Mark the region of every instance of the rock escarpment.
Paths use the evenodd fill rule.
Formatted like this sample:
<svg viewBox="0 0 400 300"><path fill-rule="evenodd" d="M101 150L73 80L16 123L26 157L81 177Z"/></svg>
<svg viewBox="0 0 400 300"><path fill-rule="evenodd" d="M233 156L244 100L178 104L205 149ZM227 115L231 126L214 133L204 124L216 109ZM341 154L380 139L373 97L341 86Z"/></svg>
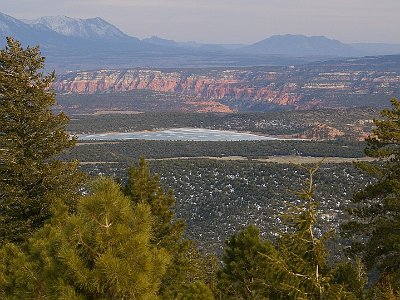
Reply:
<svg viewBox="0 0 400 300"><path fill-rule="evenodd" d="M164 93L175 96L185 108L200 102L205 104L203 111L213 111L217 108L226 111L266 111L278 108L305 109L322 108L340 108L371 105L376 106L378 102L399 95L400 71L393 67L393 71L387 71L387 65L355 65L351 62L344 64L340 63L322 64L293 67L257 67L226 69L219 68L193 69L142 69L106 70L71 72L60 76L54 87L59 94L90 94L125 93L132 91L150 91L156 93ZM157 108L158 97L154 97L153 107ZM207 105L210 101L214 105Z"/></svg>
<svg viewBox="0 0 400 300"><path fill-rule="evenodd" d="M250 108L256 105L296 106L301 97L296 92L297 84L284 82L283 75L275 72L260 72L236 70L210 71L206 73L197 72L193 73L182 71L168 71L132 69L130 70L103 70L88 72L80 72L68 73L60 77L54 85L55 90L62 94L74 93L81 94L95 94L100 93L123 92L137 90L148 90L162 92L173 93L190 97L192 103L212 101L216 108L215 102L227 106L234 110L240 110L244 107ZM212 111L212 107L206 109Z"/></svg>

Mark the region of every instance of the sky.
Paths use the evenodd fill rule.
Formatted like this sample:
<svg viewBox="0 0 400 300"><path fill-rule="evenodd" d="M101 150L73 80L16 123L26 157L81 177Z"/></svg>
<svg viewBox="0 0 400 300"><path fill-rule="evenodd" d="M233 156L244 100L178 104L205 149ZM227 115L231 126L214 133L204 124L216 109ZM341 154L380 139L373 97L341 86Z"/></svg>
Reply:
<svg viewBox="0 0 400 300"><path fill-rule="evenodd" d="M400 0L0 0L0 12L7 14L19 19L33 19L43 16L65 15L70 17L81 18L100 17L111 23L129 35L141 38L157 36L178 41L195 41L205 43L236 43L251 44L275 34L287 34L322 35L348 43L353 42L367 42L400 43Z"/></svg>

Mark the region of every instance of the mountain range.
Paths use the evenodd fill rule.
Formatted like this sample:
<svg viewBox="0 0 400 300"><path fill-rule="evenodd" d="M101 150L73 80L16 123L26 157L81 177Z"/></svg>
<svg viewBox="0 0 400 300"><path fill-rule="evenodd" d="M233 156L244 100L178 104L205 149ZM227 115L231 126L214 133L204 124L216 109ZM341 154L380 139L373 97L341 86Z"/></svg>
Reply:
<svg viewBox="0 0 400 300"><path fill-rule="evenodd" d="M358 57L368 55L377 55L396 54L400 53L400 44L347 44L323 36L285 35L275 35L250 45L205 44L194 42L178 42L154 36L141 40L126 34L113 25L99 17L87 19L80 19L63 16L54 16L44 17L34 20L19 20L8 15L0 13L0 46L4 46L6 36L12 36L19 40L25 45L40 45L50 67L59 71L98 68L116 68L146 66L151 67L194 67L227 66L276 65L290 65L338 57Z"/></svg>

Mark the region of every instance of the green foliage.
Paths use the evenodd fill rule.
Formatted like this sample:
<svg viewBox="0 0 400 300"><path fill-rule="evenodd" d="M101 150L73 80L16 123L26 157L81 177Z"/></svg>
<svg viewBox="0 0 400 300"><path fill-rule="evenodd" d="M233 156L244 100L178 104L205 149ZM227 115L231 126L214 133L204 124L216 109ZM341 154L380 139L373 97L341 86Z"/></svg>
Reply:
<svg viewBox="0 0 400 300"><path fill-rule="evenodd" d="M191 293L192 285L200 284L207 286L207 291L215 292L216 280L215 276L218 269L217 259L212 254L206 255L202 254L193 242L189 240L182 240L175 248L170 250L172 256L172 260L167 269L166 273L162 279L162 283L159 292L161 299L175 299ZM195 294L200 298L201 294ZM204 296L207 296L208 292L206 292Z"/></svg>
<svg viewBox="0 0 400 300"><path fill-rule="evenodd" d="M356 299L352 292L347 292L345 286L332 280L334 271L327 261L328 256L328 252L325 246L325 242L330 236L329 232L319 237L317 235L317 231L315 225L317 218L317 205L313 198L314 190L313 176L320 166L309 170L309 176L306 187L297 193L301 201L300 204L291 207L288 212L283 217L284 223L287 227L285 232L281 232L276 242L276 255L262 254L271 265L274 273L279 274L280 281L276 282L276 286L280 291L281 299Z"/></svg>
<svg viewBox="0 0 400 300"><path fill-rule="evenodd" d="M155 299L161 280L170 257L164 249L159 249L151 245L152 222L149 205L144 204L132 205L131 201L123 195L118 185L109 179L100 179L94 183L91 195L81 198L78 203L76 214L69 214L66 206L60 202L56 203L50 223L40 229L22 250L11 244L6 245L0 252L0 298L5 299Z"/></svg>
<svg viewBox="0 0 400 300"><path fill-rule="evenodd" d="M285 209L282 203L297 203L299 198L290 191L300 189L307 175L306 170L298 165L268 163L249 161L222 161L202 159L190 160L171 160L148 161L151 171L160 174L161 184L174 190L176 201L175 210L180 218L187 221L185 236L194 239L206 253L215 253L222 257L223 244L226 239L242 228L244 224L254 224L258 226L263 236L267 238L274 238L275 228L280 225L275 216L281 214ZM370 182L368 177L363 174L352 163L329 164L324 162L315 176L316 182L323 182L315 192L315 197L320 200L317 226L324 232L342 222L346 216L344 211L348 205L349 196ZM82 169L91 174L105 174L117 176L126 181L127 168L125 164L104 164L82 164ZM333 244L336 255L340 250L341 244L329 241L329 246ZM332 186L340 192L332 194ZM331 219L321 219L328 215Z"/></svg>
<svg viewBox="0 0 400 300"><path fill-rule="evenodd" d="M164 247L171 250L182 238L185 225L182 220L173 220L174 214L172 210L175 200L172 190L169 190L166 194L160 185L158 176L151 177L146 161L142 157L139 162L139 166L130 168L128 176L128 181L125 188L125 194L135 203L146 203L150 206L152 214L154 218L154 238L153 242L158 246Z"/></svg>
<svg viewBox="0 0 400 300"><path fill-rule="evenodd" d="M70 201L69 205L73 208L77 196L78 188L82 181L83 177L77 170L77 162L67 163L54 160L55 156L65 149L73 146L75 142L64 129L69 119L63 114L54 115L50 108L55 102L55 95L50 89L55 77L54 73L45 76L39 71L44 65L44 59L40 54L38 47L23 49L20 43L8 37L6 49L0 50L0 199L0 245L7 241L20 242L25 240L36 229L43 225L50 215L50 204L56 195Z"/></svg>
<svg viewBox="0 0 400 300"><path fill-rule="evenodd" d="M400 292L396 286L392 283L394 282L392 274L388 273L386 273L381 277L379 282L374 286L371 292L371 298L375 300L399 300L400 298Z"/></svg>
<svg viewBox="0 0 400 300"><path fill-rule="evenodd" d="M209 287L205 284L202 282L195 282L191 284L190 284L186 291L184 295L178 296L178 300L213 300L214 298L213 294Z"/></svg>
<svg viewBox="0 0 400 300"><path fill-rule="evenodd" d="M255 225L251 225L231 237L226 241L225 253L222 258L223 262L223 267L218 275L218 286L222 299L259 299L268 298L274 295L274 283L272 279L275 275L271 273L269 262L261 257L260 253L269 254L274 251L272 243L268 241L263 241L260 237L259 229Z"/></svg>
<svg viewBox="0 0 400 300"><path fill-rule="evenodd" d="M5 244L0 250L0 298L3 299L16 299L14 300L34 298L37 296L33 292L36 288L40 289L41 287L36 284L36 274L32 271L35 267L35 262L28 259L27 255L17 246L13 244Z"/></svg>
<svg viewBox="0 0 400 300"><path fill-rule="evenodd" d="M259 237L259 232L252 227L248 228L239 235L233 237L229 240L224 259L224 267L221 273L221 290L223 295L227 294L227 290L231 287L231 294L241 290L241 294L232 294L233 299L357 299L350 289L350 285L341 278L334 280L336 273L336 269L328 263L328 252L325 247L325 242L329 238L330 232L319 237L315 225L317 218L317 205L313 199L313 192L314 188L313 177L319 166L310 170L306 187L297 193L301 201L298 205L291 206L288 212L283 216L284 230L279 233L274 243L261 241ZM235 247L231 247L230 244L237 241L238 237L243 237L239 240L247 242L236 243ZM357 285L352 283L351 287Z"/></svg>
<svg viewBox="0 0 400 300"><path fill-rule="evenodd" d="M400 102L395 99L391 99L392 109L383 110L381 114L384 119L375 121L376 128L367 140L368 146L365 152L370 156L378 159L378 163L363 163L357 164L363 171L376 178L376 182L368 186L363 190L355 195L353 200L354 204L350 212L355 220L344 225L342 230L345 236L352 239L352 251L361 254L369 270L377 270L382 275L381 280L390 275L393 287L399 291L400 283L400 171Z"/></svg>
<svg viewBox="0 0 400 300"><path fill-rule="evenodd" d="M125 193L135 204L144 203L150 206L152 216L154 220L154 224L153 228L154 236L152 240L153 245L167 249L172 256L172 259L163 278L159 293L162 299L175 299L180 294L186 294L187 289L196 282L204 282L211 283L212 279L212 270L210 273L210 261L204 256L199 251L192 241L183 239L183 234L185 227L183 220L175 220L173 208L175 199L171 189L166 194L160 184L158 176L152 177L146 162L142 157L137 167L130 168L128 176L128 181L125 187Z"/></svg>
<svg viewBox="0 0 400 300"><path fill-rule="evenodd" d="M292 155L322 157L364 157L365 142L315 141L278 140L262 141L167 141L136 140L118 141L113 141L101 143L94 141L86 141L62 156L64 159L78 159L83 162L130 162L144 156L148 159L174 158L185 157L220 157L239 156L250 159L267 158L270 156L285 156Z"/></svg>
<svg viewBox="0 0 400 300"><path fill-rule="evenodd" d="M354 294L357 299L364 299L366 290L365 289L367 282L367 273L364 265L358 256L354 261L345 262L341 262L337 264L334 268L333 273L333 283L341 284L345 286L346 290Z"/></svg>

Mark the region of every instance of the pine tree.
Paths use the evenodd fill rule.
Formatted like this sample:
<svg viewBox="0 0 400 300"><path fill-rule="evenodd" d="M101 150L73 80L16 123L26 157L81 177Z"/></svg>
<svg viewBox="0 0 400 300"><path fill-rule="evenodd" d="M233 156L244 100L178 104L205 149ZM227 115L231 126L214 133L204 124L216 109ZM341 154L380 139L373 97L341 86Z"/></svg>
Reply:
<svg viewBox="0 0 400 300"><path fill-rule="evenodd" d="M38 47L23 49L19 42L11 38L7 38L7 45L0 53L0 224L0 245L6 241L21 242L31 235L34 230L42 226L44 221L49 218L50 214L49 208L54 196L65 196L64 200L68 200L72 209L78 195L78 188L83 180L83 175L77 171L77 162L66 163L55 160L55 156L65 149L71 147L75 144L75 140L70 138L64 127L69 119L62 113L54 116L50 108L55 102L55 95L51 90L51 85L55 77L53 72L45 77L40 71L44 65L44 59L40 54Z"/></svg>
<svg viewBox="0 0 400 300"><path fill-rule="evenodd" d="M328 264L329 253L325 247L325 242L330 236L329 232L321 236L316 235L317 205L313 199L313 175L318 170L318 166L309 170L310 174L306 187L298 193L302 203L290 207L287 213L283 214L283 230L277 233L277 238L273 242L264 241L260 238L258 229L251 226L230 238L227 244L223 261L224 265L219 277L219 285L223 299L358 299L355 292L360 292L364 284L363 272L359 276L350 280L341 273L344 267ZM352 271L355 275L357 270L351 265L345 265L347 271Z"/></svg>
<svg viewBox="0 0 400 300"><path fill-rule="evenodd" d="M376 300L400 300L400 292L397 287L393 287L393 281L392 274L390 273L385 273L380 279L379 281L372 289L370 298Z"/></svg>
<svg viewBox="0 0 400 300"><path fill-rule="evenodd" d="M376 181L368 186L353 197L353 205L350 210L353 220L342 227L343 235L352 239L352 252L362 255L368 270L378 272L382 280L387 281L387 277L392 280L391 285L400 293L400 102L395 99L391 99L392 109L386 109L381 112L383 119L374 121L376 127L367 141L366 155L376 158L378 162L364 163L358 163L359 167L368 174L375 177Z"/></svg>
<svg viewBox="0 0 400 300"><path fill-rule="evenodd" d="M150 206L152 214L154 218L154 223L155 233L153 242L157 245L169 249L176 246L176 245L182 238L185 227L183 220L174 220L174 216L173 207L175 203L175 199L172 190L168 190L166 194L161 186L157 175L153 177L151 176L150 171L144 158L140 158L138 167L130 167L128 174L128 181L125 187L125 194L130 197L134 203L146 203Z"/></svg>
<svg viewBox="0 0 400 300"><path fill-rule="evenodd" d="M12 244L7 244L0 252L0 299L157 299L157 292L169 258L167 251L151 246L152 223L149 205L144 204L132 205L131 201L122 194L119 186L110 179L99 179L93 186L92 194L81 198L77 206L77 212L73 214L68 213L68 208L61 202L56 203L53 216L50 221L31 238L27 246L20 249Z"/></svg>
<svg viewBox="0 0 400 300"><path fill-rule="evenodd" d="M202 282L195 282L191 284L190 284L185 292L185 294L177 297L180 300L211 300L215 299L212 292L208 286Z"/></svg>
<svg viewBox="0 0 400 300"><path fill-rule="evenodd" d="M338 262L333 268L333 283L340 284L344 286L346 290L350 292L358 299L366 299L367 288L366 288L368 279L367 276L367 272L365 266L359 256L355 260L345 261Z"/></svg>
<svg viewBox="0 0 400 300"><path fill-rule="evenodd" d="M313 176L320 166L318 166L309 170L309 177L305 188L301 190L297 193L302 202L298 205L290 207L288 212L283 215L283 224L286 226L285 231L281 232L275 244L276 248L275 256L267 254L262 254L271 265L274 273L279 274L280 280L276 282L276 287L279 291L281 299L357 299L353 293L347 290L345 282L334 281L335 273L335 268L327 262L329 254L325 246L325 242L331 236L330 232L326 233L319 237L316 233L317 209L317 203L313 200L314 189Z"/></svg>
<svg viewBox="0 0 400 300"><path fill-rule="evenodd" d="M274 276L268 262L261 256L261 253L270 255L275 249L270 241L265 241L261 239L259 229L253 225L249 226L230 237L226 242L224 253L222 258L223 266L218 275L218 287L222 299L263 299L274 298L274 281L278 278L273 279Z"/></svg>
<svg viewBox="0 0 400 300"><path fill-rule="evenodd" d="M184 295L189 287L196 282L200 282L211 283L213 276L208 270L212 270L213 261L201 254L193 242L183 238L185 223L181 220L176 220L173 209L175 203L175 199L172 191L170 189L166 194L160 184L158 176L151 176L148 166L144 158L141 158L137 167L130 168L128 175L128 181L124 190L126 195L135 203L145 203L150 206L152 215L154 219L154 227L153 225L154 236L152 242L155 246L165 248L172 256L171 262L163 278L159 293L162 299L175 299L180 295Z"/></svg>

